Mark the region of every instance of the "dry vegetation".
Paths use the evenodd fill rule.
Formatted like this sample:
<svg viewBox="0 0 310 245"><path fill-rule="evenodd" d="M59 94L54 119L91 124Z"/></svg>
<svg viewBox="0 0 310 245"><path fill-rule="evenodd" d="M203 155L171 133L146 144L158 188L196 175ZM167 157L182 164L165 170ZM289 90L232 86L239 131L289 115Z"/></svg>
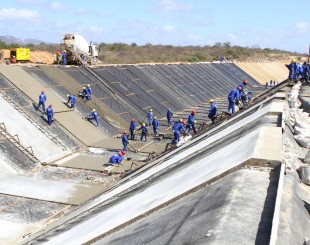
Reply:
<svg viewBox="0 0 310 245"><path fill-rule="evenodd" d="M124 64L147 63L163 63L186 62L208 62L217 61L222 57L228 58L234 61L289 61L293 57L302 60L304 55L281 50L265 48L266 49L256 48L252 48L236 46L232 46L229 42L224 43L217 43L212 46L185 46L157 45L153 45L149 43L140 47L134 43L130 45L122 43L116 43L110 44L102 43L98 44L100 49L99 58L104 64ZM54 44L48 44L42 43L38 45L29 44L25 46L28 47L33 51L46 51L55 54L56 50L61 49L60 45ZM19 46L13 44L7 45L0 40L0 49Z"/></svg>

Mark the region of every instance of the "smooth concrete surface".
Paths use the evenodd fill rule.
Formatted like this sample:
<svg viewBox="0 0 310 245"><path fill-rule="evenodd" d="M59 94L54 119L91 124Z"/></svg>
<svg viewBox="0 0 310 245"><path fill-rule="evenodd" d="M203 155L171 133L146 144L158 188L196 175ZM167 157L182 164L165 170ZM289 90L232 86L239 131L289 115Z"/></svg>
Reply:
<svg viewBox="0 0 310 245"><path fill-rule="evenodd" d="M1 111L0 116L0 123L4 122L7 132L12 136L17 134L19 139L22 146L26 148L31 146L35 156L42 162L49 162L53 160L61 158L70 153L70 150L64 151L61 148L61 147L51 140L43 133L28 120L24 117L10 104L0 96Z"/></svg>
<svg viewBox="0 0 310 245"><path fill-rule="evenodd" d="M265 126L257 129L226 146L211 154L197 158L190 164L172 174L168 174L165 178L146 186L143 191L133 196L129 195L113 205L111 205L101 212L75 225L69 231L54 234L46 244L61 244L65 243L80 244L88 241L138 216L147 212L193 188L214 178L227 171L240 165L250 159L256 150L257 141L267 141L274 135L270 135L266 138L260 137L261 132L265 130ZM146 179L148 173L144 173L131 181L115 189L103 196L106 200L122 190L129 188L139 179ZM240 145L247 146L240 151ZM119 210L126 210L126 212L119 213ZM231 154L231 152L238 152L238 154ZM254 155L257 157L257 153Z"/></svg>
<svg viewBox="0 0 310 245"><path fill-rule="evenodd" d="M55 113L54 118L65 128L73 135L77 138L83 143L87 146L93 146L99 142L103 139L108 137L102 132L98 129L91 123L82 119L84 116L75 111L71 111L67 106L63 104L63 100L47 88L45 88L33 77L21 68L16 66L9 66L1 67L0 65L0 72L9 80L22 91L31 99L34 101L35 105L37 105L39 96L42 89L46 91L47 99L46 106L52 103Z"/></svg>

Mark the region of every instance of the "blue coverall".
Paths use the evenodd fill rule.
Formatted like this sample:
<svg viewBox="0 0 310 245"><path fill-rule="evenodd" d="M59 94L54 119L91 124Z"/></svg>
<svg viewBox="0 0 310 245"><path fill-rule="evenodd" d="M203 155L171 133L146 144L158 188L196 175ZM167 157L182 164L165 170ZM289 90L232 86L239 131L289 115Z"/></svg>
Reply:
<svg viewBox="0 0 310 245"><path fill-rule="evenodd" d="M296 82L299 78L299 76L302 76L303 72L303 68L299 63L295 63L294 68L294 79Z"/></svg>
<svg viewBox="0 0 310 245"><path fill-rule="evenodd" d="M48 122L51 127L52 125L52 124L54 113L53 107L49 106L46 111L48 119Z"/></svg>
<svg viewBox="0 0 310 245"><path fill-rule="evenodd" d="M148 125L151 125L153 120L153 113L154 112L150 111L147 116L148 121Z"/></svg>
<svg viewBox="0 0 310 245"><path fill-rule="evenodd" d="M83 99L86 98L88 101L89 93L87 88L85 88L84 90L83 88L82 95L84 96Z"/></svg>
<svg viewBox="0 0 310 245"><path fill-rule="evenodd" d="M305 82L308 82L309 80L309 66L306 64L304 64L303 67L303 76L302 76Z"/></svg>
<svg viewBox="0 0 310 245"><path fill-rule="evenodd" d="M191 113L188 118L188 133L190 134L192 130L193 130L195 134L197 133L195 125L195 115L192 113Z"/></svg>
<svg viewBox="0 0 310 245"><path fill-rule="evenodd" d="M135 134L136 126L134 121L131 121L129 131L130 129L130 139L133 140L135 139Z"/></svg>
<svg viewBox="0 0 310 245"><path fill-rule="evenodd" d="M171 110L169 109L168 108L167 115L168 126L171 126L171 121L173 114Z"/></svg>
<svg viewBox="0 0 310 245"><path fill-rule="evenodd" d="M86 88L87 92L87 95L86 96L88 101L91 100L92 91L93 90L89 87Z"/></svg>
<svg viewBox="0 0 310 245"><path fill-rule="evenodd" d="M145 143L147 141L148 137L148 130L147 126L142 126L137 130L141 130L141 134L140 141L142 141L145 136Z"/></svg>
<svg viewBox="0 0 310 245"><path fill-rule="evenodd" d="M87 118L87 120L91 121L89 120L95 120L96 124L96 127L100 126L99 125L98 117L99 119L99 117L97 112L92 112Z"/></svg>
<svg viewBox="0 0 310 245"><path fill-rule="evenodd" d="M47 98L44 92L42 92L39 96L39 102L37 107L37 111L39 110L41 105L42 105L43 109L44 112L45 110L45 103L47 99Z"/></svg>
<svg viewBox="0 0 310 245"><path fill-rule="evenodd" d="M66 65L67 63L67 54L68 53L64 52L62 54L63 65Z"/></svg>
<svg viewBox="0 0 310 245"><path fill-rule="evenodd" d="M115 153L117 154L112 155L109 160L110 164L111 162L113 166L116 162L119 166L121 163L123 159L124 161L124 157L123 156L119 156L119 154Z"/></svg>
<svg viewBox="0 0 310 245"><path fill-rule="evenodd" d="M67 105L71 100L71 104L70 108L74 108L76 103L77 98L75 97L77 96L71 95L68 97Z"/></svg>
<svg viewBox="0 0 310 245"><path fill-rule="evenodd" d="M217 106L215 102L212 102L211 104L211 108L209 110L208 118L211 119L212 123L214 124L215 117L217 112Z"/></svg>
<svg viewBox="0 0 310 245"><path fill-rule="evenodd" d="M159 122L157 119L154 119L152 122L154 134L154 136L158 136L158 132Z"/></svg>
<svg viewBox="0 0 310 245"><path fill-rule="evenodd" d="M292 63L290 64L286 65L288 64L284 65L289 69L289 77L288 77L291 81L294 77L294 64Z"/></svg>
<svg viewBox="0 0 310 245"><path fill-rule="evenodd" d="M181 132L184 132L185 134L186 130L182 122L179 122L175 124L173 128L174 135L173 144L177 144L180 140L180 136Z"/></svg>
<svg viewBox="0 0 310 245"><path fill-rule="evenodd" d="M127 152L128 151L128 147L127 146L129 142L126 134L124 133L122 136L122 138L123 150Z"/></svg>
<svg viewBox="0 0 310 245"><path fill-rule="evenodd" d="M253 93L249 90L247 91L247 95L248 103L249 103L253 96Z"/></svg>
<svg viewBox="0 0 310 245"><path fill-rule="evenodd" d="M239 100L241 99L240 92L236 89L235 89L231 91L228 96L229 107L228 108L228 112L232 111L232 114L235 114L235 99Z"/></svg>

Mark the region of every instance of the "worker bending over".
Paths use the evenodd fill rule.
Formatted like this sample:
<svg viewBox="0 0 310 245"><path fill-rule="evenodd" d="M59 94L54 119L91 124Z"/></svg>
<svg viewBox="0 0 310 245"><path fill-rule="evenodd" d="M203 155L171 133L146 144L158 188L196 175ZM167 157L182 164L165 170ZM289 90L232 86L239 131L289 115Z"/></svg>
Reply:
<svg viewBox="0 0 310 245"><path fill-rule="evenodd" d="M235 98L238 101L242 100L241 99L241 95L240 93L242 89L239 85L238 87L230 92L228 96L228 103L229 101L228 112L234 114L235 114Z"/></svg>
<svg viewBox="0 0 310 245"><path fill-rule="evenodd" d="M100 126L99 125L99 120L98 122L99 117L98 114L95 109L92 109L92 113L88 116L85 118L89 121L95 120L96 124L96 127Z"/></svg>
<svg viewBox="0 0 310 245"><path fill-rule="evenodd" d="M177 144L180 140L180 136L182 132L184 133L186 132L186 128L185 130L184 125L186 125L186 121L184 121L181 119L180 118L179 122L176 123L173 128L174 136L174 138L172 142L173 144Z"/></svg>
<svg viewBox="0 0 310 245"><path fill-rule="evenodd" d="M124 160L123 154L120 152L118 153L116 153L111 156L109 160L109 164L110 162L113 167L115 164L121 165L123 160Z"/></svg>
<svg viewBox="0 0 310 245"><path fill-rule="evenodd" d="M76 100L77 100L76 96L67 94L68 102L67 100L67 104L71 109L72 108L75 108ZM71 105L69 106L69 104L71 101Z"/></svg>
<svg viewBox="0 0 310 245"><path fill-rule="evenodd" d="M142 139L145 138L145 142L147 141L148 135L148 129L145 123L142 123L141 127L138 129L136 130L141 130L141 134L140 141L144 140Z"/></svg>

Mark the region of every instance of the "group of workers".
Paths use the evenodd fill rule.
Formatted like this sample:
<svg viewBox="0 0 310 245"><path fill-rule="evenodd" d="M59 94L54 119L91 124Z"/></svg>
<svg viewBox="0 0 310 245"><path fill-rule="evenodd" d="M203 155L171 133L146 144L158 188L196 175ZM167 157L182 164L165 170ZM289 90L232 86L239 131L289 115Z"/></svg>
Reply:
<svg viewBox="0 0 310 245"><path fill-rule="evenodd" d="M48 108L45 108L45 103L47 99L47 97L44 90L42 90L40 95L39 96L39 101L37 107L36 111L37 110L38 111L42 105L43 111L43 113L46 113L47 115L48 122L51 127L53 122L54 110L52 104L49 104Z"/></svg>
<svg viewBox="0 0 310 245"><path fill-rule="evenodd" d="M59 66L59 64L66 65L67 65L67 52L65 49L61 54L60 50L57 50L56 55L56 62Z"/></svg>
<svg viewBox="0 0 310 245"><path fill-rule="evenodd" d="M234 114L235 114L235 104L240 108L245 107L250 101L253 95L253 93L247 88L248 82L249 81L245 80L240 84L239 83L238 87L230 91L230 92L228 95L228 101L229 103L228 108L228 112Z"/></svg>
<svg viewBox="0 0 310 245"><path fill-rule="evenodd" d="M304 81L307 82L309 82L309 63L308 65L305 61L303 64L304 65L299 64L296 59L292 59L290 64L286 64L286 66L289 70L289 74L288 78L293 81L297 82L300 78Z"/></svg>

